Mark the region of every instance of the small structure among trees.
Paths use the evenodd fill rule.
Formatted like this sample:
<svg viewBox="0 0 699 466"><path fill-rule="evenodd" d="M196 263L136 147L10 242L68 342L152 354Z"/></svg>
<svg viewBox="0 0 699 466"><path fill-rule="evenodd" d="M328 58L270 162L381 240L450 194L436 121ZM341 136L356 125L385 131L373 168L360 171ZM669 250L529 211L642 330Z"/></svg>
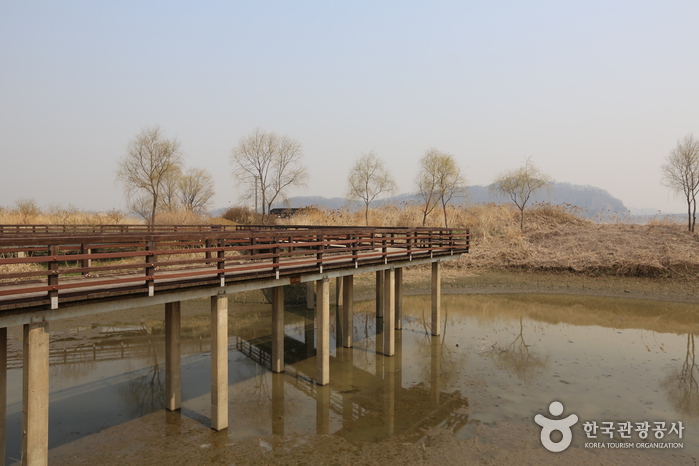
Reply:
<svg viewBox="0 0 699 466"><path fill-rule="evenodd" d="M258 128L248 135L239 140L238 144L232 151L230 160L234 167L233 172L234 177L245 187L244 198L248 200L254 200L256 212L258 208L258 202L262 209L262 217L263 223L267 221L273 203L283 196L288 188L295 186L305 186L308 176L305 166L302 164L303 150L300 142L285 135L279 135L273 132L267 132Z"/></svg>

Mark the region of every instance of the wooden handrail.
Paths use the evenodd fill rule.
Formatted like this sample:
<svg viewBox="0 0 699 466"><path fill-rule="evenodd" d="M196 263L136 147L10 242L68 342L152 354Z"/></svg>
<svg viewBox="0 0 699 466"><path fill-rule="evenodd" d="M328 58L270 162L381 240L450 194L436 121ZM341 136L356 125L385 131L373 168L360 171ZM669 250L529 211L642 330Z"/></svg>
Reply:
<svg viewBox="0 0 699 466"><path fill-rule="evenodd" d="M149 232L135 231L116 233L35 234L23 229L21 234L0 236L0 309L39 306L57 307L61 298L86 299L99 286L105 294L141 293L154 294L159 286L179 287L230 282L269 276L274 278L340 267L358 267L365 264L384 264L391 261L467 253L469 249L469 235L468 230L419 228L374 228L301 227L265 229L180 231L172 227Z"/></svg>

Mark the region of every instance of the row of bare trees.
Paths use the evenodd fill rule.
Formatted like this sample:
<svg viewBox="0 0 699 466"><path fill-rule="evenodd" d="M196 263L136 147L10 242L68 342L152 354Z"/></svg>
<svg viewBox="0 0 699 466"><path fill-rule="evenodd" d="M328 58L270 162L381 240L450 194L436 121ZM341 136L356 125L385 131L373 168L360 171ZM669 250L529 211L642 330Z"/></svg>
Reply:
<svg viewBox="0 0 699 466"><path fill-rule="evenodd" d="M177 138L168 138L159 126L145 127L129 142L126 153L118 163L117 178L125 188L129 208L153 225L157 213L182 210L198 214L205 214L213 199L214 193L213 177L207 170L200 168L185 168L181 146Z"/></svg>
<svg viewBox="0 0 699 466"><path fill-rule="evenodd" d="M213 179L207 170L200 168L185 169L180 143L175 138L168 138L158 126L143 128L128 144L126 154L118 163L117 178L125 187L129 208L153 224L157 213L183 210L199 214L205 214L214 196ZM301 143L287 136L257 129L239 140L230 157L233 168L233 174L243 188L245 201L254 201L255 213L261 211L262 222L267 221L273 204L283 199L288 188L304 186L308 179L308 173L302 162L303 152ZM423 207L423 227L432 212L439 206L442 211L445 227L448 227L447 206L453 201L464 196L466 180L462 170L453 155L432 148L428 150L420 160L415 186ZM369 225L369 207L380 194L395 192L397 185L384 162L374 151L360 155L350 170L348 177L348 199L364 203L365 221ZM492 186L495 191L509 198L521 211L520 227L524 225L524 210L533 192L549 184L551 180L528 160L524 167L499 174Z"/></svg>

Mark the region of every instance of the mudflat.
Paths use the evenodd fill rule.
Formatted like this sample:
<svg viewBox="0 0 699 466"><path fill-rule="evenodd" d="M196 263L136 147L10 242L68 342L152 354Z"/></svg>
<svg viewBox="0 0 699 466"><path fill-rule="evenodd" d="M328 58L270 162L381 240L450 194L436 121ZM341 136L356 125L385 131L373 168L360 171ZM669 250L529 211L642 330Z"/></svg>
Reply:
<svg viewBox="0 0 699 466"><path fill-rule="evenodd" d="M187 411L171 413L160 410L114 426L50 450L51 464L219 464L477 464L693 464L694 458L682 450L652 450L597 448L571 448L558 456L544 449L539 440L540 428L532 422L529 426L515 419L503 419L496 422L470 422L456 435L452 429L438 425L425 428L417 441L414 435L400 434L375 441L361 441L337 435L296 433L290 429L283 435L250 436L246 438L231 438L227 432L214 432L208 426L206 420ZM559 294L637 299L693 304L699 302L694 280L639 277L597 276L564 272L540 272L465 268L457 263L443 267L443 294ZM406 296L428 294L430 285L428 268L413 268L403 273ZM475 373L467 380L468 398L499 402L482 377ZM121 313L117 320L125 322L162 320L162 309L154 307ZM369 274L355 278L355 300L373 299L374 276ZM57 322L51 326L58 336L62 328L93 323L72 321ZM252 293L235 299L264 306L264 296ZM80 345L89 340L89 332L74 340L55 344ZM234 428L242 421L231 418L230 423ZM472 402L471 410L479 408Z"/></svg>

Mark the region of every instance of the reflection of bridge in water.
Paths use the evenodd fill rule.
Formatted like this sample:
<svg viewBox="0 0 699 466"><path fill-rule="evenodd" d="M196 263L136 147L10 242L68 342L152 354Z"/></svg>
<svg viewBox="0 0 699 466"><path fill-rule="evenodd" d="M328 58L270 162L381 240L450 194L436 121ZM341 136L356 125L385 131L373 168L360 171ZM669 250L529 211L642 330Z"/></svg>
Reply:
<svg viewBox="0 0 699 466"><path fill-rule="evenodd" d="M316 401L316 433L339 435L352 440L374 441L396 435L408 436L410 441L418 441L423 435L421 428L439 426L456 432L468 423L468 401L460 392L448 393L441 390L441 340L436 336L431 348L430 384L404 387L402 383L402 339L397 337L394 358L375 353L375 374L354 365L354 353L365 349L335 347L337 356L330 356L330 382L328 386L321 386L314 383L313 359L316 355L314 344L314 324L306 324L303 331L304 342L288 335L284 335L285 359L287 366L286 374L272 374L272 430L275 435L285 435L284 427L286 390L293 389ZM235 337L235 348L250 359L271 370L272 336L266 335L251 340ZM380 318L376 320L379 333L375 335L377 348L383 347ZM331 414L341 422L340 427L331 432Z"/></svg>
<svg viewBox="0 0 699 466"><path fill-rule="evenodd" d="M333 353L330 357L331 383L323 387L313 381L316 353L314 325L303 321L291 323L295 317L287 311L284 342L286 367L285 373L271 373L271 342L267 312L260 313L246 326L232 326L228 344L231 360L238 364L247 357L251 362L244 371L236 371L231 380L232 392L248 393L237 399L249 399L250 389L255 390L255 418L249 418L259 431L280 435L294 433L297 425L316 433L339 435L350 440L371 441L401 435L401 441L418 442L428 427L440 426L457 431L468 422L467 399L458 392L450 393L440 389L441 343L424 346L430 354L423 367L426 371L418 383L407 384L403 379L403 339L397 337L395 357L386 357L373 349L383 347L382 321L369 314L361 314L372 323L356 326L355 336L358 346L354 348L338 348L331 342ZM101 333L109 342L100 346L79 346L78 340L72 341L73 347L51 349L52 365L77 382L75 375L91 375L88 382L69 387L51 395L53 423L59 422L64 426L50 438L50 448L61 446L104 429L161 410L165 381L163 335L135 327L132 331ZM207 376L209 336L197 335L189 325L182 343L186 356L183 360L188 389L185 394L187 415L206 423L206 411L199 402L209 393ZM139 357L145 366L125 373L108 369L115 360L129 361ZM21 402L8 405L8 425L18 425L21 419ZM20 433L12 430L8 438L10 445L18 445ZM79 412L89 412L90 416L80 421ZM236 416L238 425L246 420ZM124 340L116 342L115 333ZM431 338L425 335L420 344ZM62 335L59 340L71 340Z"/></svg>

